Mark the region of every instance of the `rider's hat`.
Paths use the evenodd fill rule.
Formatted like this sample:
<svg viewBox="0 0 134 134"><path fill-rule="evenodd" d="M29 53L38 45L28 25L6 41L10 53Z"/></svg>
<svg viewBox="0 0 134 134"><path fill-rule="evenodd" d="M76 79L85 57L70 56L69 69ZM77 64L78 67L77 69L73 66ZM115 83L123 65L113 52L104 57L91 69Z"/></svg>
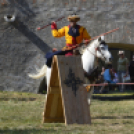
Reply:
<svg viewBox="0 0 134 134"><path fill-rule="evenodd" d="M68 17L68 21L72 22L76 22L80 20L80 17L78 15L74 14L73 15L69 15Z"/></svg>
<svg viewBox="0 0 134 134"><path fill-rule="evenodd" d="M126 52L122 51L119 51L119 55L124 54Z"/></svg>

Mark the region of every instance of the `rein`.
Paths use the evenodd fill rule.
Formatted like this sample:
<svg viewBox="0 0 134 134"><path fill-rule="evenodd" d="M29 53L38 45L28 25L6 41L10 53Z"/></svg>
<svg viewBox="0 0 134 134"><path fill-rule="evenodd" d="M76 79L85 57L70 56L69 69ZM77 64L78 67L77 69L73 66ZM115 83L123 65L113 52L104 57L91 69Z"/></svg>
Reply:
<svg viewBox="0 0 134 134"><path fill-rule="evenodd" d="M86 48L87 50L88 51L93 55L98 58L97 55L98 54L95 54L90 51L88 47ZM97 53L97 49L95 50L96 52Z"/></svg>
<svg viewBox="0 0 134 134"><path fill-rule="evenodd" d="M88 47L86 48L88 52L89 51L93 56L94 54L96 61L94 64L94 68L92 69L91 69L90 73L86 73L85 71L85 76L91 81L95 81L95 78L98 76L98 64L99 64L97 55L96 52L97 54L97 49L95 49L95 53L92 53L91 50L90 51ZM96 75L97 73L97 76Z"/></svg>
<svg viewBox="0 0 134 134"><path fill-rule="evenodd" d="M97 57L98 60L98 57L97 56L98 55L91 52L88 48L89 47L86 48L87 50L88 51L93 55L96 57ZM98 50L99 51L105 60L107 58L104 57L104 53L103 55L100 50L98 48L94 51L96 51L96 54Z"/></svg>
<svg viewBox="0 0 134 134"><path fill-rule="evenodd" d="M92 53L89 49L88 47L86 48L87 50L88 51L97 58L97 65L98 67L98 63L97 50L99 49L95 49L96 54ZM91 71L92 72L94 69Z"/></svg>

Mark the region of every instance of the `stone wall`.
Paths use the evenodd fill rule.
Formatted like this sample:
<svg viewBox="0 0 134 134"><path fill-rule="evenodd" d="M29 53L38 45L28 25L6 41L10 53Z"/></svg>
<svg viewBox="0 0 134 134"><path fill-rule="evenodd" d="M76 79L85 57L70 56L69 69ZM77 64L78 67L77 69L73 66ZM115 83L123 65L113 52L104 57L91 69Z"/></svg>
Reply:
<svg viewBox="0 0 134 134"><path fill-rule="evenodd" d="M66 16L75 12L81 16L81 20L78 24L85 26L92 37L100 34L105 32L119 27L120 30L112 34L106 35L106 41L109 43L117 43L134 44L134 37L133 33L134 29L134 1L132 0L7 0L7 5L0 4L0 90L17 91L22 91L37 92L39 86L42 79L38 80L34 80L30 79L27 75L29 73L35 72L35 68L39 68L45 63L44 54L48 51L53 47L61 48L65 45L64 38L56 39L52 37L50 27L40 31L36 31L36 27L44 25L59 17ZM16 22L12 23L8 23L4 21L3 16L10 13L10 15L15 13L17 17ZM62 21L58 22L58 28L68 24L67 20L63 19Z"/></svg>

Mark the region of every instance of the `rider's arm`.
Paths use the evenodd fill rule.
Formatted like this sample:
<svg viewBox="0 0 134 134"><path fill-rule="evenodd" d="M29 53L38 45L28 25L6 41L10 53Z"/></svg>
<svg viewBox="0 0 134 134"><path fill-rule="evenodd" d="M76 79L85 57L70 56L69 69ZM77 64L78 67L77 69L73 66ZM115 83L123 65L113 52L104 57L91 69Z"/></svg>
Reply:
<svg viewBox="0 0 134 134"><path fill-rule="evenodd" d="M52 33L53 36L57 38L65 36L65 28L64 27L58 30L57 27L56 23L53 22L51 25Z"/></svg>
<svg viewBox="0 0 134 134"><path fill-rule="evenodd" d="M86 29L84 27L83 35L83 39L86 40L90 40L91 38L91 37L88 33Z"/></svg>

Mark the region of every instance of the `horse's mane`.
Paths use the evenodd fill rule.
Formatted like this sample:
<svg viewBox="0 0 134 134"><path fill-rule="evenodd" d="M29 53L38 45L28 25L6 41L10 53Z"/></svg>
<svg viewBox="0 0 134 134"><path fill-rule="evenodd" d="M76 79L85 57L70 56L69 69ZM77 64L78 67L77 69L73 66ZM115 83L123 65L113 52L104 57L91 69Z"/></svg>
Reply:
<svg viewBox="0 0 134 134"><path fill-rule="evenodd" d="M91 42L86 46L83 46L79 48L80 54L83 54L85 51L87 47L92 46L93 43L94 45L94 42L95 40Z"/></svg>

